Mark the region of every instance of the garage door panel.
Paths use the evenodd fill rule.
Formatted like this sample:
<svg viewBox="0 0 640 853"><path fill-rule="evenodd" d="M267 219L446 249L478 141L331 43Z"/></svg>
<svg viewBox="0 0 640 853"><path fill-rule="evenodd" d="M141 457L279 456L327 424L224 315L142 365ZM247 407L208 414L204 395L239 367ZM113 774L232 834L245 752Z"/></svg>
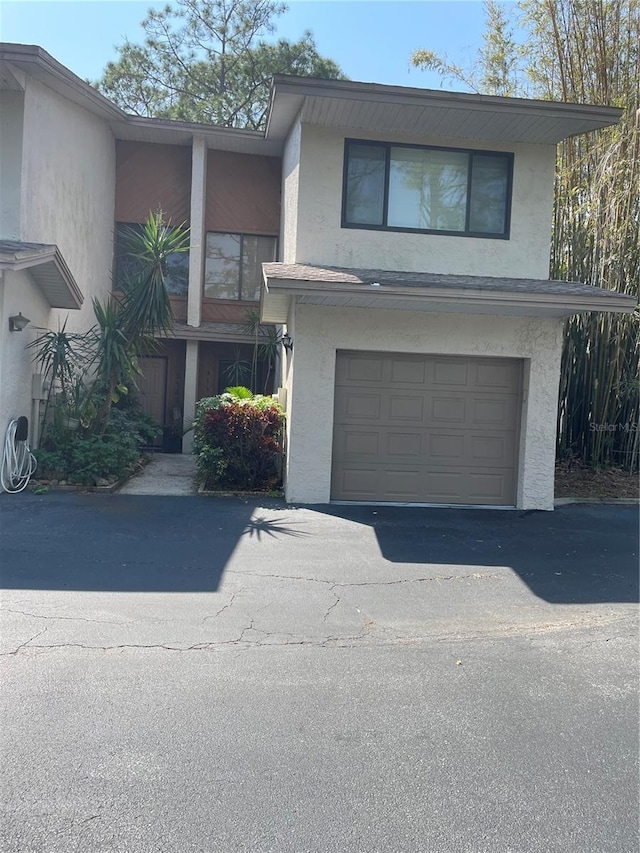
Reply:
<svg viewBox="0 0 640 853"><path fill-rule="evenodd" d="M354 466L346 466L338 472L336 487L345 500L378 500L377 495L379 493L378 484L379 473L377 469L367 468L361 468Z"/></svg>
<svg viewBox="0 0 640 853"><path fill-rule="evenodd" d="M476 389L485 389L490 391L494 389L512 393L514 388L518 383L520 369L518 363L500 363L495 361L485 363L477 362L473 365L472 376L472 386Z"/></svg>
<svg viewBox="0 0 640 853"><path fill-rule="evenodd" d="M434 387L441 386L451 387L452 386L467 386L469 381L469 375L468 364L464 362L435 360L433 368L433 383Z"/></svg>
<svg viewBox="0 0 640 853"><path fill-rule="evenodd" d="M379 420L382 412L382 396L378 393L372 393L368 394L364 393L352 392L353 393L345 394L338 407L338 411L342 410L342 417L346 422L356 420Z"/></svg>
<svg viewBox="0 0 640 853"><path fill-rule="evenodd" d="M388 397L388 404L389 420L393 422L402 421L417 421L422 422L424 415L424 399L422 394L412 396L395 394Z"/></svg>
<svg viewBox="0 0 640 853"><path fill-rule="evenodd" d="M487 358L337 353L332 492L332 499L357 500L514 505L515 499L516 469L520 404L521 364L518 360ZM348 365L352 357L356 364L354 370Z"/></svg>
<svg viewBox="0 0 640 853"><path fill-rule="evenodd" d="M395 457L400 461L400 456L404 459L419 460L423 454L423 444L425 436L421 433L400 432L397 431L393 432L386 432L386 455L391 458Z"/></svg>
<svg viewBox="0 0 640 853"><path fill-rule="evenodd" d="M423 359L417 359L413 360L407 359L392 359L390 363L390 379L394 384L398 383L423 386L426 381L426 365Z"/></svg>
<svg viewBox="0 0 640 853"><path fill-rule="evenodd" d="M463 397L434 395L428 398L429 405L428 408L429 415L426 422L441 426L448 424L454 425L458 427L465 423L467 416L467 400Z"/></svg>
<svg viewBox="0 0 640 853"><path fill-rule="evenodd" d="M496 466L509 467L515 455L515 432L505 435L471 435L468 439L469 452L468 461L470 465Z"/></svg>
<svg viewBox="0 0 640 853"><path fill-rule="evenodd" d="M355 429L349 431L345 431L343 435L344 440L342 449L341 458L351 458L357 456L371 456L378 457L380 453L380 431L367 431Z"/></svg>
<svg viewBox="0 0 640 853"><path fill-rule="evenodd" d="M466 455L466 447L465 435L460 433L456 435L445 433L432 433L427 435L427 458L433 461L441 461L446 464L454 462L460 464L464 464Z"/></svg>
<svg viewBox="0 0 640 853"><path fill-rule="evenodd" d="M360 384L369 382L380 383L383 379L383 358L379 356L372 357L365 354L361 356L352 356L348 362L340 365L342 374L340 377L348 382Z"/></svg>
<svg viewBox="0 0 640 853"><path fill-rule="evenodd" d="M495 471L491 473L476 471L474 472L469 472L468 502L486 504L499 503L503 503L503 496L509 492L512 487L512 478L510 472L506 471Z"/></svg>

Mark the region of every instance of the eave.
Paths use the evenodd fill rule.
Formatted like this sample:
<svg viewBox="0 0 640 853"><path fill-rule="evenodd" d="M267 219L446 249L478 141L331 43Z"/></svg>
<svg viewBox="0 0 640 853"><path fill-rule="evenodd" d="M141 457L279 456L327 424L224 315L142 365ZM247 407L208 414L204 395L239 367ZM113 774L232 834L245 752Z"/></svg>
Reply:
<svg viewBox="0 0 640 853"><path fill-rule="evenodd" d="M211 322L205 321L199 326L192 326L178 322L174 323L170 337L181 340L194 340L224 343L233 343L254 345L256 341L255 335L248 330L246 324ZM268 341L268 337L262 330L258 335L258 344Z"/></svg>
<svg viewBox="0 0 640 853"><path fill-rule="evenodd" d="M25 243L18 241L0 241L0 270L16 271L27 270L49 304L52 308L79 309L84 301L83 295L57 246L48 244Z"/></svg>
<svg viewBox="0 0 640 853"><path fill-rule="evenodd" d="M555 144L566 138L617 124L623 112L617 108L424 89L368 83L279 76L274 77L266 133L267 139L284 140L298 115L303 123L338 128L350 133L364 132L412 137L418 136L442 139L465 139L511 143Z"/></svg>
<svg viewBox="0 0 640 853"><path fill-rule="evenodd" d="M507 315L564 317L588 311L620 313L633 311L637 303L634 297L574 282L445 275L374 270L352 270L293 264L263 264L264 285L261 298L261 317L264 323L286 323L292 303L351 308L440 313L469 313Z"/></svg>

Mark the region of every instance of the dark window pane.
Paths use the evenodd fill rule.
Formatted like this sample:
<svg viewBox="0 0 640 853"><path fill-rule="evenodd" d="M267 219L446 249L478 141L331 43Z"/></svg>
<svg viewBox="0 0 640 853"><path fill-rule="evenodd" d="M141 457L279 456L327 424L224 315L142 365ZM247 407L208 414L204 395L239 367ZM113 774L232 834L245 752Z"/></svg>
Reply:
<svg viewBox="0 0 640 853"><path fill-rule="evenodd" d="M189 266L189 252L180 252L168 256L166 265L165 276L165 283L168 293L173 296L186 296L188 292Z"/></svg>
<svg viewBox="0 0 640 853"><path fill-rule="evenodd" d="M116 223L115 246L114 290L124 291L126 281L133 279L137 275L141 272L143 265L141 261L130 254L130 240L132 231L139 233L141 229L140 225L133 223Z"/></svg>
<svg viewBox="0 0 640 853"><path fill-rule="evenodd" d="M240 277L240 258L241 236L236 234L206 233L206 250L204 296L210 298L239 299Z"/></svg>
<svg viewBox="0 0 640 853"><path fill-rule="evenodd" d="M386 155L385 148L373 146L351 144L348 150L346 201L346 222L356 224L383 225L385 163Z"/></svg>
<svg viewBox="0 0 640 853"><path fill-rule="evenodd" d="M471 196L469 230L478 233L504 234L506 230L507 194L508 187L509 158L505 157L474 154L471 187Z"/></svg>
<svg viewBox="0 0 640 853"><path fill-rule="evenodd" d="M398 147L391 149L389 191L388 226L433 230L456 231L465 231L468 164L469 158L467 152L461 152Z"/></svg>
<svg viewBox="0 0 640 853"><path fill-rule="evenodd" d="M259 301L262 281L262 263L275 261L276 238L272 237L255 236L245 235L243 241L243 260L241 294L243 300Z"/></svg>
<svg viewBox="0 0 640 853"><path fill-rule="evenodd" d="M131 254L131 232L141 233L143 229L142 225L134 223L117 223L116 228L114 289L123 291L126 281L136 277L145 267L145 263ZM188 291L189 261L189 252L180 252L168 256L165 269L165 284L169 295L187 295Z"/></svg>

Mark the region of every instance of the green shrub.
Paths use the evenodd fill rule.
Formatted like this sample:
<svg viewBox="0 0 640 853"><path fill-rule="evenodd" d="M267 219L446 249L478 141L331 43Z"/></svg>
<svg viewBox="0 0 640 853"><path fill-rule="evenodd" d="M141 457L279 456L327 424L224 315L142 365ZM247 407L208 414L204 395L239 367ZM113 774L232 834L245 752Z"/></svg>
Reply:
<svg viewBox="0 0 640 853"><path fill-rule="evenodd" d="M85 429L75 431L62 427L58 418L45 432L41 446L35 453L38 463L38 476L50 479L65 480L71 484L94 485L99 479L116 480L125 476L141 454L141 445L150 443L161 429L151 417L145 414L134 404L128 403L121 406L114 406L111 411L109 427L103 434L97 434Z"/></svg>
<svg viewBox="0 0 640 853"><path fill-rule="evenodd" d="M134 436L130 433L109 433L102 435L81 434L68 431L64 436L60 435L53 450L41 449L36 452L38 463L38 475L53 479L65 480L72 484L93 485L100 479L118 479L126 475L130 467L140 456L139 448Z"/></svg>
<svg viewBox="0 0 640 853"><path fill-rule="evenodd" d="M256 396L249 399L239 398L234 393L225 393L216 397L203 399L197 404L194 428L194 449L200 474L207 485L223 488L237 488L247 490L271 490L279 484L282 452L282 434L284 418L281 407L271 398Z"/></svg>

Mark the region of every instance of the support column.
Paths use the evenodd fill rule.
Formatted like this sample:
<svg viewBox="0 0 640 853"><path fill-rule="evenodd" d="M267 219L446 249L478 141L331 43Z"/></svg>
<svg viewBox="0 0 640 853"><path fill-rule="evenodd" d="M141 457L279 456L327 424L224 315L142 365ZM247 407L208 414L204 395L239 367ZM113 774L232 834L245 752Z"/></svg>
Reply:
<svg viewBox="0 0 640 853"><path fill-rule="evenodd" d="M191 430L183 436L182 449L183 454L191 453L193 445L193 433L192 426L197 398L198 363L199 353L199 341L187 340L186 345L185 379L184 383L183 418L183 430Z"/></svg>
<svg viewBox="0 0 640 853"><path fill-rule="evenodd" d="M194 136L192 144L192 162L190 224L189 281L187 311L187 322L189 326L199 327L201 323L201 311L205 256L205 244L206 236L204 220L205 214L207 159L207 148L205 139L201 136Z"/></svg>

